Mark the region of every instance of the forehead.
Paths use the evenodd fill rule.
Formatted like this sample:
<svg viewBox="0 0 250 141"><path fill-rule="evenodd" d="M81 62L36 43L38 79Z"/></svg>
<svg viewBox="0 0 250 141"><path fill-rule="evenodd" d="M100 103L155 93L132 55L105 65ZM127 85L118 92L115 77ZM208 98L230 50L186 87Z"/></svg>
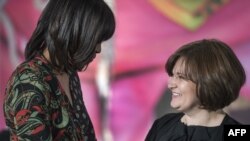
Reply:
<svg viewBox="0 0 250 141"><path fill-rule="evenodd" d="M175 73L179 73L184 74L185 72L185 62L184 58L179 58L176 62L173 68L172 72L175 74Z"/></svg>

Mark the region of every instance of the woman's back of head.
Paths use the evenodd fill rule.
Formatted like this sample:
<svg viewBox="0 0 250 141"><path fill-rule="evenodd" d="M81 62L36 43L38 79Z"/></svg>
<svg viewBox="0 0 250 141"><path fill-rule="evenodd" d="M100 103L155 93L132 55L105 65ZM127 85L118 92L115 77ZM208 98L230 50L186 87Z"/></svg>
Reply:
<svg viewBox="0 0 250 141"><path fill-rule="evenodd" d="M25 56L27 60L32 59L37 53L41 53L46 48L48 49L50 57L51 62L58 71L81 70L85 67L92 61L96 46L102 42L108 39L113 35L115 28L115 20L112 11L108 6L103 0L50 0L41 15L36 28L32 36L29 41L25 50Z"/></svg>

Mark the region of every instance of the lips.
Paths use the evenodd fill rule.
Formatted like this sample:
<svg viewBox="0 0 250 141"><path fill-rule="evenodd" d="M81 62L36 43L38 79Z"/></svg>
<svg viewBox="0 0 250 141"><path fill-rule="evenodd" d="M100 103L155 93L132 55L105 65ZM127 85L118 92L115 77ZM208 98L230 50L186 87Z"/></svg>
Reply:
<svg viewBox="0 0 250 141"><path fill-rule="evenodd" d="M181 94L180 93L172 92L172 95L175 96L181 96Z"/></svg>

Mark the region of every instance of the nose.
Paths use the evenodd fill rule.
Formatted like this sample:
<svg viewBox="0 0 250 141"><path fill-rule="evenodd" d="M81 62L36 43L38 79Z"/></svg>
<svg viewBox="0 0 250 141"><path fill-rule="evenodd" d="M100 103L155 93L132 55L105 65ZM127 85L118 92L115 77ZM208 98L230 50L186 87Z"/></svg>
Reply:
<svg viewBox="0 0 250 141"><path fill-rule="evenodd" d="M100 53L101 51L101 44L97 44L95 51L96 53Z"/></svg>
<svg viewBox="0 0 250 141"><path fill-rule="evenodd" d="M168 83L168 87L171 91L172 89L177 87L175 79L172 75L171 77L169 77Z"/></svg>

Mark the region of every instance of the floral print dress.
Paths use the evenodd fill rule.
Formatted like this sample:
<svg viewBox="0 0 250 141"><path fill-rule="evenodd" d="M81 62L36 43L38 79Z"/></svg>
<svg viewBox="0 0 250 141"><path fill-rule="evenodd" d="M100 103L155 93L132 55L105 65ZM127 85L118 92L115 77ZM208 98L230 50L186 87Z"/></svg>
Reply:
<svg viewBox="0 0 250 141"><path fill-rule="evenodd" d="M4 114L6 122L11 134L11 140L16 141L21 141L25 140L32 141L95 141L96 139L92 123L90 119L84 104L78 74L73 71L69 73L69 81L70 91L73 103L72 106L70 103L52 68L51 64L42 56L38 55L33 59L19 65L12 75L8 82L5 95L4 106Z"/></svg>

